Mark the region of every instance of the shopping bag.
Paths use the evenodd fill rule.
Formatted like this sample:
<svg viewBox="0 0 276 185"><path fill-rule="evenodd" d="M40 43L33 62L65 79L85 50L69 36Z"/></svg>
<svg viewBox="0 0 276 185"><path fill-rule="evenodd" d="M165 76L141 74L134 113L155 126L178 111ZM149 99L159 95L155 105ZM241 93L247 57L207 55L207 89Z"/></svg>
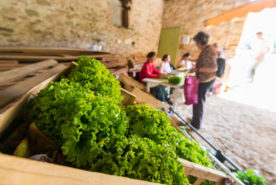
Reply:
<svg viewBox="0 0 276 185"><path fill-rule="evenodd" d="M198 102L198 93L199 79L197 77L193 76L186 76L185 79L184 87L185 103L186 105L197 104Z"/></svg>

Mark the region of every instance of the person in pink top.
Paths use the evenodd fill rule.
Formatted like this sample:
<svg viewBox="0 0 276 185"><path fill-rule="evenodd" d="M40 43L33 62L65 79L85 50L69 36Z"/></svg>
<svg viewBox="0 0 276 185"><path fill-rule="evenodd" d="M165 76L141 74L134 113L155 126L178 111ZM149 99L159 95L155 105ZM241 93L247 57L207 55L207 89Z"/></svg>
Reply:
<svg viewBox="0 0 276 185"><path fill-rule="evenodd" d="M139 74L139 78L140 82L144 83L143 80L145 78L158 78L162 76L164 74L157 70L153 63L155 61L156 57L156 53L154 52L149 52L147 56L147 60L144 64ZM159 86L151 88L150 89L150 93L155 92L156 96L157 99L164 102L167 100L168 95L167 91L166 91L164 86L160 85Z"/></svg>

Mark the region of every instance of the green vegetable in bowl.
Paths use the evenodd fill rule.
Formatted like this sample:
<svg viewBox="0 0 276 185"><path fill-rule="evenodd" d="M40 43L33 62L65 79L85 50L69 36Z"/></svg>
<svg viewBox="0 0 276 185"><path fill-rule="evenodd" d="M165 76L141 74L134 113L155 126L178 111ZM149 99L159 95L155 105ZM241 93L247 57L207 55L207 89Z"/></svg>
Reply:
<svg viewBox="0 0 276 185"><path fill-rule="evenodd" d="M169 79L169 83L176 85L180 84L182 80L183 79L179 76L171 75L173 76L169 76L168 81Z"/></svg>

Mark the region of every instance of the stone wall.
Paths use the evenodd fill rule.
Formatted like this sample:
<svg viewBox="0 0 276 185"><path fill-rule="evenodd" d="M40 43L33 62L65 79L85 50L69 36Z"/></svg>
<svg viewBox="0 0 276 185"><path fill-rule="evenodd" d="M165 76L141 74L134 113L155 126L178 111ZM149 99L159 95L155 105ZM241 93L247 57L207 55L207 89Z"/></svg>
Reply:
<svg viewBox="0 0 276 185"><path fill-rule="evenodd" d="M138 55L139 56L145 56L148 51L153 50L157 51L161 27L161 22L163 11L163 0L132 0L132 7L130 17L130 25L129 29L113 26L111 19L110 4L110 0L57 0L53 1L49 0L26 0L22 1L16 0L0 0L0 45L5 46L38 46L61 47L68 47L85 48L89 45L93 45L97 39L102 39L104 50L124 56Z"/></svg>
<svg viewBox="0 0 276 185"><path fill-rule="evenodd" d="M205 21L229 10L247 3L251 0L207 0L196 0L198 1L190 0L165 0L163 22L163 28L182 27L182 36L190 36L191 39L198 31L205 31L211 35L210 43L218 42L225 51L229 59L235 55L235 50L239 42L240 38L243 28L246 17L237 19L234 19L230 22L225 22L215 26L211 26L205 27L204 24ZM193 42L188 43L190 44L181 44L180 47L179 57L186 52L191 52L192 57L197 57L199 51Z"/></svg>

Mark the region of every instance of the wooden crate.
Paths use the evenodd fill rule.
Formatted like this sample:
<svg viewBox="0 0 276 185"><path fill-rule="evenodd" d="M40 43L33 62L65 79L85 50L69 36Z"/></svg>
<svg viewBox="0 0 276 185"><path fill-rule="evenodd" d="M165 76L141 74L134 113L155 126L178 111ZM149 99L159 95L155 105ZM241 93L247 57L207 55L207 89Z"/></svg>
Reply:
<svg viewBox="0 0 276 185"><path fill-rule="evenodd" d="M109 184L136 184L138 185L155 184L153 183L130 179L129 178L112 176L99 173L88 172L86 171L58 165L34 161L6 155L0 154L0 180L6 184L11 183L24 185L41 184L104 184L102 185ZM47 86L49 82L54 81L59 78L63 74L67 72L77 65L73 63L69 68L65 68L58 73L53 74L48 78L42 82L36 85L28 91L16 101L7 107L0 115L0 134L9 126L14 119L20 115L29 97L38 93L39 91ZM182 159L178 160L185 165L185 169L184 173L187 175L192 175L199 178L194 184L199 184L205 179L213 181L217 184L223 184L228 178L225 174L217 170L213 170L190 162ZM150 95L142 90L133 87L130 92L124 89L120 89L124 97L123 104L127 105L135 103L146 103L160 108L167 105L160 102ZM148 96L147 101L143 100L145 96ZM139 87L143 89L142 83Z"/></svg>
<svg viewBox="0 0 276 185"><path fill-rule="evenodd" d="M57 184L80 185L86 184L87 185L93 184L102 185L127 185L131 184L138 185L153 185L158 183L154 183L122 177L87 171L59 165L36 161L31 160L3 154L0 153L0 184L15 184L26 185L49 184L53 185ZM1 109L0 118L0 135L5 131L16 118L22 116L20 113L23 112L24 107L26 104L29 97L37 94L39 91L47 86L49 82L57 80L62 75L69 72L72 68L77 65L73 64L69 67L65 67L62 69L58 72L49 76L47 79L36 85L22 95L19 95L19 99L9 104L5 107ZM121 89L124 98L123 103L126 104L132 104L136 96L124 89Z"/></svg>
<svg viewBox="0 0 276 185"><path fill-rule="evenodd" d="M154 183L116 176L93 172L86 171L69 167L62 166L43 162L36 161L22 158L0 154L0 184L7 184L30 185L59 185L63 184L70 185L130 185L159 185L156 183Z"/></svg>

